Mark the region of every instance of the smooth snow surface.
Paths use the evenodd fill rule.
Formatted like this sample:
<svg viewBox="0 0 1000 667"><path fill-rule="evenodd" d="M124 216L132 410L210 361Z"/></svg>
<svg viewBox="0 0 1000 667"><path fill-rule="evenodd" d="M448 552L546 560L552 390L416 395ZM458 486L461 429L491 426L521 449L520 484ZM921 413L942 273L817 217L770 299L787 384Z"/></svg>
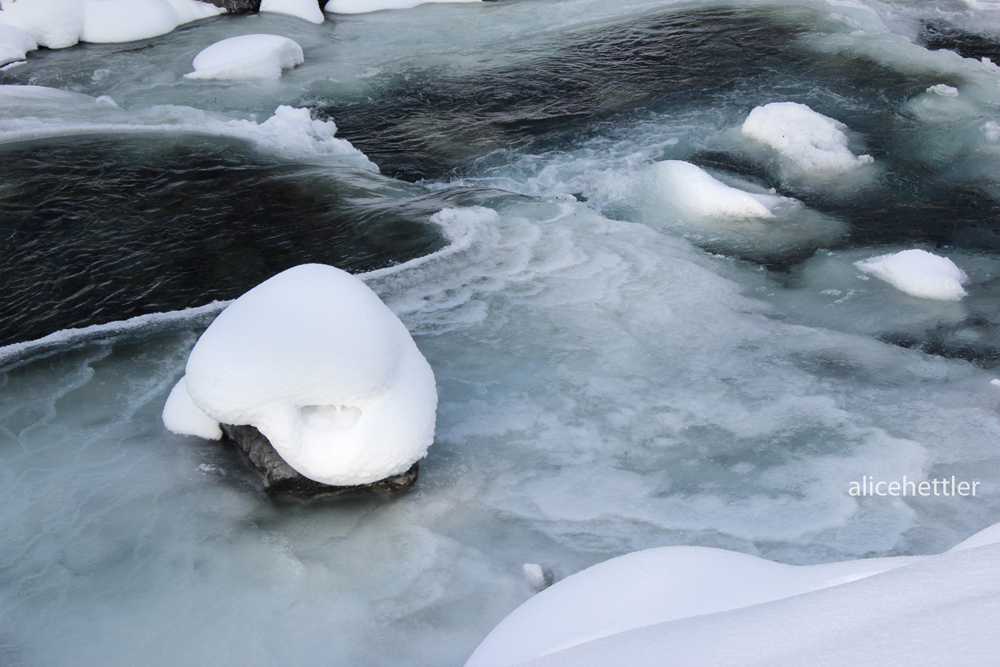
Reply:
<svg viewBox="0 0 1000 667"><path fill-rule="evenodd" d="M253 34L229 38L215 43L201 51L193 60L194 71L184 76L193 79L278 79L284 70L300 64L304 61L302 48L293 40L276 35L260 34Z"/></svg>
<svg viewBox="0 0 1000 667"><path fill-rule="evenodd" d="M34 39L25 31L15 26L0 23L0 66L13 62L23 60L28 52L38 49Z"/></svg>
<svg viewBox="0 0 1000 667"><path fill-rule="evenodd" d="M483 0L329 0L325 6L325 11L341 14L358 14L393 9L409 9L420 5L434 3L479 2Z"/></svg>
<svg viewBox="0 0 1000 667"><path fill-rule="evenodd" d="M887 282L905 293L922 298L956 301L967 295L962 286L968 277L951 259L939 256L920 249L911 249L892 254L881 255L868 259L855 262L855 266L862 271Z"/></svg>
<svg viewBox="0 0 1000 667"><path fill-rule="evenodd" d="M786 169L796 176L816 177L833 176L854 170L875 160L869 155L855 156L848 147L848 138L843 131L846 127L843 123L818 113L804 104L792 102L770 103L753 109L741 127L741 132L744 137L766 147L773 152Z"/></svg>
<svg viewBox="0 0 1000 667"><path fill-rule="evenodd" d="M782 198L770 195L754 194L728 186L695 165L682 161L670 160L654 164L655 176L665 196L684 213L702 217L741 218L774 218L772 208L781 202Z"/></svg>
<svg viewBox="0 0 1000 667"><path fill-rule="evenodd" d="M314 0L262 0L259 11L264 12L271 12L295 16L316 24L324 23L324 19L323 11L319 8L319 3Z"/></svg>
<svg viewBox="0 0 1000 667"><path fill-rule="evenodd" d="M194 405L187 391L185 378L181 378L171 391L164 406L162 416L163 422L167 429L174 433L195 436L211 440L219 440L223 436L219 423L209 417Z"/></svg>
<svg viewBox="0 0 1000 667"><path fill-rule="evenodd" d="M992 660L992 630L1000 620L999 585L989 573L1000 564L1000 527L998 523L940 556L877 558L808 566L791 566L721 549L677 546L636 552L596 565L552 586L526 602L496 627L469 659L465 667L511 667L515 665L658 665L666 655L684 665L860 664L864 665L909 664L901 655L920 663L956 661L955 647L960 647L960 664L984 664ZM787 599L784 604L764 604Z"/></svg>
<svg viewBox="0 0 1000 667"><path fill-rule="evenodd" d="M0 15L0 23L20 27L31 35L38 45L53 48L65 48L82 41L99 43L132 41L169 33L181 24L219 14L226 11L211 4L194 0L17 0L4 3Z"/></svg>
<svg viewBox="0 0 1000 667"><path fill-rule="evenodd" d="M217 422L258 427L288 464L309 479L333 485L354 485L372 482L403 472L424 455L433 440L437 399L434 375L401 322L363 282L336 268L316 264L296 267L271 278L234 301L207 329L192 351L187 364L186 388L195 406Z"/></svg>

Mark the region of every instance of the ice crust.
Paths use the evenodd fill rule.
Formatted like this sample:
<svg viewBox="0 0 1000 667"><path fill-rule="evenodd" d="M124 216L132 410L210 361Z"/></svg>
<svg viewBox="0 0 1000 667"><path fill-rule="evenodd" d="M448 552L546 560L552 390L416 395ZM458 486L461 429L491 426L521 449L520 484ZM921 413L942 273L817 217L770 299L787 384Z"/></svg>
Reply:
<svg viewBox="0 0 1000 667"><path fill-rule="evenodd" d="M918 297L950 301L958 301L967 294L962 286L968 277L952 260L920 249L909 249L894 254L882 255L855 262L855 266L862 271L887 282L903 292Z"/></svg>
<svg viewBox="0 0 1000 667"><path fill-rule="evenodd" d="M329 0L325 6L325 11L340 14L357 14L394 9L409 9L423 4L440 3L475 2L479 2L483 0Z"/></svg>
<svg viewBox="0 0 1000 667"><path fill-rule="evenodd" d="M215 43L201 51L193 60L194 71L185 75L187 79L278 79L284 70L304 63L303 49L293 40L278 35L264 34L253 34L228 38Z"/></svg>
<svg viewBox="0 0 1000 667"><path fill-rule="evenodd" d="M959 645L962 664L989 663L998 646L994 630L1000 614L991 598L1000 593L1000 586L991 574L1000 563L1000 527L998 523L941 556L877 558L809 566L792 566L715 548L667 547L628 554L594 566L552 586L518 608L489 635L466 663L466 667L490 667L629 664L660 665L665 655L684 664L703 665L846 664L875 665L954 661ZM875 638L892 637L889 643Z"/></svg>
<svg viewBox="0 0 1000 667"><path fill-rule="evenodd" d="M323 23L325 19L322 11L319 7L319 3L314 0L261 0L259 11L264 12L270 12L284 14L298 17L310 22L317 24Z"/></svg>
<svg viewBox="0 0 1000 667"><path fill-rule="evenodd" d="M50 48L66 48L80 41L100 43L133 41L165 34L182 24L223 13L224 9L196 0L17 0L13 2L5 1L0 10L0 23L16 26L29 33L38 45Z"/></svg>
<svg viewBox="0 0 1000 667"><path fill-rule="evenodd" d="M757 107L751 111L741 127L743 137L769 149L793 175L809 177L829 177L853 171L874 161L870 155L855 156L849 148L844 124L814 111L806 105L793 102L777 102Z"/></svg>
<svg viewBox="0 0 1000 667"><path fill-rule="evenodd" d="M402 323L363 282L338 269L316 264L299 266L278 274L232 302L207 329L191 352L183 382L194 406L217 423L257 426L287 463L304 476L326 484L344 486L371 483L405 471L425 455L434 437L437 396L433 373ZM197 436L211 429L181 398L169 399L163 415L166 426L175 431Z"/></svg>

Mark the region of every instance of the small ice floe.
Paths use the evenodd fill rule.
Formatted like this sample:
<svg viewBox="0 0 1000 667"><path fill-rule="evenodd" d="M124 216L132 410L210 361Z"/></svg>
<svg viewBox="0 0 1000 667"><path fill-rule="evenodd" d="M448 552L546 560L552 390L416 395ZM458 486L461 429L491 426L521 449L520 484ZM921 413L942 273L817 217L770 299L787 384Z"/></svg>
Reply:
<svg viewBox="0 0 1000 667"><path fill-rule="evenodd" d="M324 22L324 14L315 0L262 0L260 4L259 11L285 14L298 17L313 23L319 24Z"/></svg>
<svg viewBox="0 0 1000 667"><path fill-rule="evenodd" d="M362 281L334 267L312 264L291 268L260 284L230 304L204 332L189 356L185 377L175 387L164 408L163 421L171 431L216 438L218 424L254 426L284 462L302 476L325 485L348 486L370 484L408 471L426 452L434 437L437 395L433 371L400 321Z"/></svg>
<svg viewBox="0 0 1000 667"><path fill-rule="evenodd" d="M478 2L482 0L329 0L325 6L325 11L340 14L358 14L390 9L409 9L423 4L438 3Z"/></svg>
<svg viewBox="0 0 1000 667"><path fill-rule="evenodd" d="M522 567L522 572L527 582L535 589L540 591L551 585L552 581L552 576L550 572L545 569L542 565L535 563L525 563Z"/></svg>
<svg viewBox="0 0 1000 667"><path fill-rule="evenodd" d="M251 34L221 40L202 50L193 60L194 71L185 75L188 79L278 79L284 70L298 65L305 61L301 47L295 41L278 35L266 34Z"/></svg>
<svg viewBox="0 0 1000 667"><path fill-rule="evenodd" d="M816 112L806 105L792 102L770 103L753 109L741 127L742 136L769 148L798 172L806 174L822 174L848 172L875 161L870 155L855 156L848 147L848 138L844 131L846 124Z"/></svg>
<svg viewBox="0 0 1000 667"><path fill-rule="evenodd" d="M753 183L722 175L718 178L694 164L676 160L667 160L652 165L648 218L651 225L675 228L691 241L714 252L732 253L743 257L768 258L810 247L814 248L833 242L847 230L841 222L809 210L796 199L780 196Z"/></svg>
<svg viewBox="0 0 1000 667"><path fill-rule="evenodd" d="M959 92L957 88L944 84L937 84L927 88L925 92L944 97L954 98L959 96Z"/></svg>
<svg viewBox="0 0 1000 667"><path fill-rule="evenodd" d="M863 272L874 276L913 296L925 298L952 301L958 301L967 294L962 286L968 276L948 258L936 255L920 249L911 249L896 253L883 255L855 262L855 266Z"/></svg>

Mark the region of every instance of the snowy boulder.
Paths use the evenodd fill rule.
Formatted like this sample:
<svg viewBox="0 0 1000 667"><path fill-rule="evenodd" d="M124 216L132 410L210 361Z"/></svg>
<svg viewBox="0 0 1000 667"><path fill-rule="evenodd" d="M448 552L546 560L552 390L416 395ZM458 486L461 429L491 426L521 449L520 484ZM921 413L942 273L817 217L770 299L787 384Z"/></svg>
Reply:
<svg viewBox="0 0 1000 667"><path fill-rule="evenodd" d="M193 60L194 71L185 75L187 79L278 79L284 70L300 64L304 61L303 51L297 43L290 39L281 36L268 34L251 34L224 39L202 50Z"/></svg>
<svg viewBox="0 0 1000 667"><path fill-rule="evenodd" d="M27 52L38 49L34 39L24 30L15 26L0 24L0 66L25 59Z"/></svg>
<svg viewBox="0 0 1000 667"><path fill-rule="evenodd" d="M259 11L264 12L280 13L297 17L318 24L323 23L325 19L323 12L320 8L319 3L315 0L261 0Z"/></svg>
<svg viewBox="0 0 1000 667"><path fill-rule="evenodd" d="M426 452L434 437L437 396L433 372L402 323L363 282L336 268L313 264L292 268L253 288L226 308L199 339L188 360L184 384L192 404L215 423L255 427L289 466L310 480L333 486L361 486L406 473ZM176 432L195 434L206 427L191 416L191 428L176 420L167 425Z"/></svg>
<svg viewBox="0 0 1000 667"><path fill-rule="evenodd" d="M83 0L3 0L0 10L0 23L17 27L27 32L38 45L54 49L72 46L78 42L83 28Z"/></svg>
<svg viewBox="0 0 1000 667"><path fill-rule="evenodd" d="M478 2L482 0L329 0L325 6L325 11L340 14L355 14L372 12L391 9L409 9L423 4L438 3Z"/></svg>
<svg viewBox="0 0 1000 667"><path fill-rule="evenodd" d="M727 185L694 164L676 160L669 160L654 164L655 177L662 192L681 212L700 217L741 218L773 218L774 214L771 209L781 202L782 197L766 194L754 194Z"/></svg>
<svg viewBox="0 0 1000 667"><path fill-rule="evenodd" d="M766 104L753 109L743 124L740 131L743 137L753 145L762 148L776 158L781 167L785 177L830 177L851 172L875 161L870 155L855 156L851 151L843 123L816 112L806 105L791 102Z"/></svg>
<svg viewBox="0 0 1000 667"><path fill-rule="evenodd" d="M958 301L967 294L962 285L968 278L964 271L957 267L951 259L917 249L911 249L892 254L883 255L855 262L855 266L863 272L874 276L913 296L925 298L952 301Z"/></svg>

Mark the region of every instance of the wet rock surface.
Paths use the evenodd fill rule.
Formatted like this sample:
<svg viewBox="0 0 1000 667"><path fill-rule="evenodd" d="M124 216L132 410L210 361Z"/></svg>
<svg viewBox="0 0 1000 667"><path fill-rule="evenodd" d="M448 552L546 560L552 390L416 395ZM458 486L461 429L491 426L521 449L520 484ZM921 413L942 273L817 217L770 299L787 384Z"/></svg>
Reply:
<svg viewBox="0 0 1000 667"><path fill-rule="evenodd" d="M270 495L277 496L309 498L323 496L354 495L368 493L396 494L408 490L416 482L418 474L418 463L414 463L406 472L368 484L345 486L333 486L314 481L300 474L284 461L265 436L253 426L221 424L226 440L231 441L247 458L252 465L262 476L264 490Z"/></svg>

